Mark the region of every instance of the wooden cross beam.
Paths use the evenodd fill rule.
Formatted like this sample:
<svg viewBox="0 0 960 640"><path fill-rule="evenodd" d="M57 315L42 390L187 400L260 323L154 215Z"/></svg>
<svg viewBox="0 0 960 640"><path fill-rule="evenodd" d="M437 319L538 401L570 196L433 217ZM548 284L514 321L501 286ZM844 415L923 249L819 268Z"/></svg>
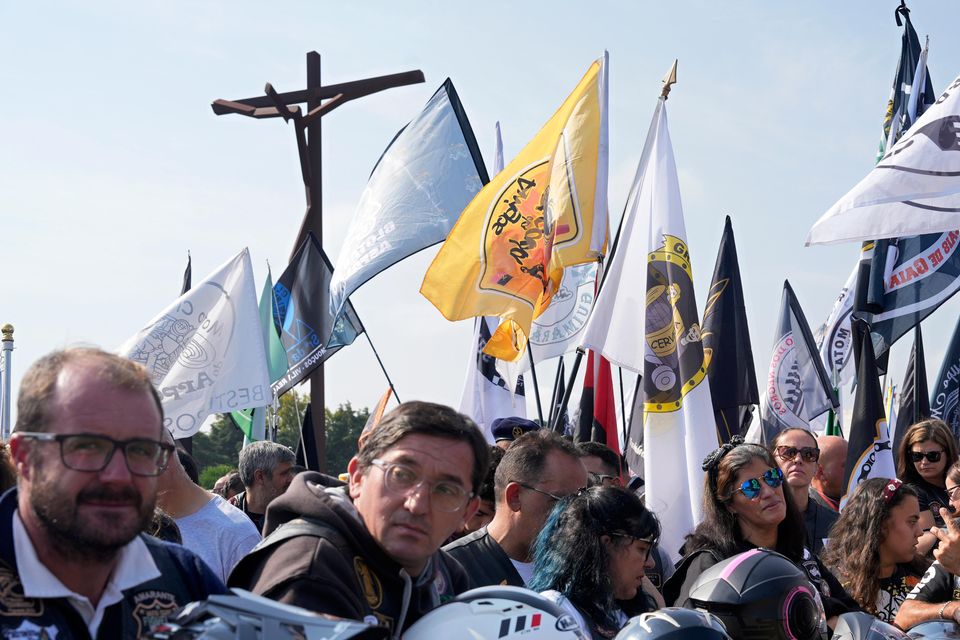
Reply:
<svg viewBox="0 0 960 640"><path fill-rule="evenodd" d="M420 70L369 78L322 87L320 56L316 51L307 53L307 80L305 89L279 93L269 83L265 85L264 95L236 100L217 99L210 105L216 115L237 114L259 119L282 117L286 122L293 121L296 137L307 206L300 228L290 253L291 260L310 230L314 233L322 247L322 192L321 118L346 102L391 88L424 82L424 75ZM321 363L311 375L311 405L317 456L321 471L325 471L325 426L324 371ZM306 114L301 110L300 103L305 103Z"/></svg>

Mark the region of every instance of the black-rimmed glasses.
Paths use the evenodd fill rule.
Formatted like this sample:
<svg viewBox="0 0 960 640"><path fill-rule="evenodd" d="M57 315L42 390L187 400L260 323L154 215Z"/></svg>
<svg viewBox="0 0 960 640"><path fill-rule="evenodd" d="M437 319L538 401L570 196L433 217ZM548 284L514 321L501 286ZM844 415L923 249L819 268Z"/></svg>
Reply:
<svg viewBox="0 0 960 640"><path fill-rule="evenodd" d="M370 463L382 470L384 477L384 485L389 492L402 496L408 496L415 490L425 484L429 486L431 505L440 511L452 513L457 511L464 507L473 496L473 492L468 492L462 485L449 481L429 482L416 469L401 463L390 462L379 459L373 459Z"/></svg>
<svg viewBox="0 0 960 640"><path fill-rule="evenodd" d="M106 468L118 448L123 451L125 462L130 473L138 476L151 477L160 475L166 467L170 454L176 449L173 445L148 439L139 439L117 440L107 436L91 434L58 434L39 432L16 432L22 437L44 442L59 442L61 462L68 468L75 471L98 472Z"/></svg>
<svg viewBox="0 0 960 640"><path fill-rule="evenodd" d="M607 481L613 482L617 480L618 476L602 474L592 472L588 472L589 486L602 486Z"/></svg>
<svg viewBox="0 0 960 640"><path fill-rule="evenodd" d="M946 488L946 492L950 500L955 501L960 499L960 484L955 486Z"/></svg>
<svg viewBox="0 0 960 640"><path fill-rule="evenodd" d="M542 490L522 482L517 482L518 485L526 489L539 493L548 497L554 501L558 501L563 499L563 496L558 496L548 492Z"/></svg>

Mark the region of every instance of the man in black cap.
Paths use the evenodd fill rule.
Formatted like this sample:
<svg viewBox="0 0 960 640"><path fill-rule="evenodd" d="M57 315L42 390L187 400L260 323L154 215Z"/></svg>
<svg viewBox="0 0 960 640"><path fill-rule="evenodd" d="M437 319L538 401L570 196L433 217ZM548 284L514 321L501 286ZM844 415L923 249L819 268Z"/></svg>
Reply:
<svg viewBox="0 0 960 640"><path fill-rule="evenodd" d="M496 446L505 450L518 438L526 433L540 429L538 424L530 420L517 416L509 416L511 417L497 418L491 424L491 430L495 440Z"/></svg>

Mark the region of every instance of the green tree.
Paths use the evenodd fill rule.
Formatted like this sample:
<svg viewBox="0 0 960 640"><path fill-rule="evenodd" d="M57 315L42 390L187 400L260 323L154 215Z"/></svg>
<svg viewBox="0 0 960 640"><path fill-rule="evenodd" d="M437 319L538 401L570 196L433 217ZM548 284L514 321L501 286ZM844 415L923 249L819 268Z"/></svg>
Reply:
<svg viewBox="0 0 960 640"><path fill-rule="evenodd" d="M369 416L369 410L365 408L358 410L354 410L349 402L339 406L337 410L333 412L326 410L326 472L331 475L336 475L347 471L347 465L350 459L356 454L358 439Z"/></svg>
<svg viewBox="0 0 960 640"><path fill-rule="evenodd" d="M199 480L201 486L208 490L212 489L217 480L221 477L236 469L236 465L220 464L212 466L207 467L201 472Z"/></svg>

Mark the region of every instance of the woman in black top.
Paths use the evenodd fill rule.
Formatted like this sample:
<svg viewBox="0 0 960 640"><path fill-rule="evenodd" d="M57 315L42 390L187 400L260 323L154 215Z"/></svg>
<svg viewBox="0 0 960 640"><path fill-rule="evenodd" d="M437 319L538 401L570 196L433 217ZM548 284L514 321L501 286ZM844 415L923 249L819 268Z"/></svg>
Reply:
<svg viewBox="0 0 960 640"><path fill-rule="evenodd" d="M804 545L805 533L803 522L793 503L790 493L783 490L783 475L769 451L761 445L743 443L742 437L736 436L705 459L703 465L706 475L704 486L703 519L687 538L682 552L686 555L664 587L664 597L668 605L683 606L698 576L708 568L739 553L758 547L775 550L790 559L802 569L821 595L829 625L834 625L836 616L859 608L836 579Z"/></svg>
<svg viewBox="0 0 960 640"><path fill-rule="evenodd" d="M933 526L944 527L941 517L930 512L930 506L933 502L945 507L950 500L946 492L946 476L951 465L957 461L957 445L949 428L942 420L928 419L910 426L903 437L898 450L897 469L898 478L902 481L913 485L917 489L920 511L920 524L925 532L921 537L918 544L918 552L922 554L930 554L938 539L928 531Z"/></svg>
<svg viewBox="0 0 960 640"><path fill-rule="evenodd" d="M891 624L901 605L911 591L920 581L930 562L916 554L917 539L922 532L919 525L919 505L916 493L912 486L895 479L873 478L860 483L833 528L830 541L823 556L823 562L833 570L851 596L869 613Z"/></svg>

